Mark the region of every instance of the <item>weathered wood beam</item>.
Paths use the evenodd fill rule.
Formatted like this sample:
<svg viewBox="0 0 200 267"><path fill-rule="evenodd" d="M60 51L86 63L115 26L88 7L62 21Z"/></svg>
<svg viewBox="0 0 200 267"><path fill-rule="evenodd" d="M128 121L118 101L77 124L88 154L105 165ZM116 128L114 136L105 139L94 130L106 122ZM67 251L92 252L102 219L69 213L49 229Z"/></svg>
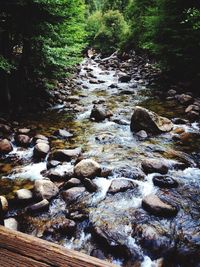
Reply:
<svg viewBox="0 0 200 267"><path fill-rule="evenodd" d="M58 245L35 237L8 229L0 225L0 266L3 267L15 266L19 267L117 267L112 264L87 255L76 251L70 250Z"/></svg>

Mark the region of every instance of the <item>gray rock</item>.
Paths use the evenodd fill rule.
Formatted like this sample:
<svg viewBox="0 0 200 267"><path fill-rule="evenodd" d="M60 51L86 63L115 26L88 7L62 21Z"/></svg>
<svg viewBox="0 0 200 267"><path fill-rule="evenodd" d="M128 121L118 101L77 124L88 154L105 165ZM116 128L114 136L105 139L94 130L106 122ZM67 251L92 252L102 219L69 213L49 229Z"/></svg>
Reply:
<svg viewBox="0 0 200 267"><path fill-rule="evenodd" d="M154 185L162 188L174 188L178 187L178 183L175 179L171 178L173 177L167 176L158 175L153 177L153 181Z"/></svg>
<svg viewBox="0 0 200 267"><path fill-rule="evenodd" d="M62 196L64 200L67 204L70 204L74 202L86 191L85 187L74 187L72 188L71 188L67 190L62 192Z"/></svg>
<svg viewBox="0 0 200 267"><path fill-rule="evenodd" d="M81 148L77 148L75 149L63 149L57 150L51 153L49 157L51 160L55 160L63 162L64 161L71 161L72 159L76 159L80 156L81 152Z"/></svg>
<svg viewBox="0 0 200 267"><path fill-rule="evenodd" d="M64 129L58 129L60 130L56 130L54 133L54 135L55 135L61 138L66 139L64 138L69 138L73 136L74 135Z"/></svg>
<svg viewBox="0 0 200 267"><path fill-rule="evenodd" d="M106 111L107 110L103 107L99 106L98 107L94 105L94 106L91 112L90 117L92 119L96 121L96 122L100 122L106 119L107 118L109 118L112 114L110 112Z"/></svg>
<svg viewBox="0 0 200 267"><path fill-rule="evenodd" d="M130 81L131 80L131 76L129 75L124 75L119 78L119 82L126 83Z"/></svg>
<svg viewBox="0 0 200 267"><path fill-rule="evenodd" d="M47 210L48 210L49 206L49 201L47 199L43 199L43 200L28 207L27 206L27 211L34 212L42 211Z"/></svg>
<svg viewBox="0 0 200 267"><path fill-rule="evenodd" d="M26 201L30 201L33 197L33 194L30 190L26 189L19 189L21 190L17 190L15 194L16 194L16 196L17 200L23 201L22 200Z"/></svg>
<svg viewBox="0 0 200 267"><path fill-rule="evenodd" d="M75 187L79 187L77 186L81 185L81 181L79 179L75 178L72 178L64 184L64 189L69 189Z"/></svg>
<svg viewBox="0 0 200 267"><path fill-rule="evenodd" d="M42 199L46 199L48 200L54 197L58 194L59 190L57 186L52 182L48 179L44 179L40 180L36 180L34 186L34 192L37 198Z"/></svg>
<svg viewBox="0 0 200 267"><path fill-rule="evenodd" d="M91 192L96 192L98 189L97 185L91 180L87 178L86 177L83 181L83 183L88 192L93 193Z"/></svg>
<svg viewBox="0 0 200 267"><path fill-rule="evenodd" d="M116 179L112 181L110 186L108 190L108 193L114 194L119 192L123 192L129 189L131 189L135 187L136 187L136 183L135 185L134 182L133 182L125 179L120 178Z"/></svg>
<svg viewBox="0 0 200 267"><path fill-rule="evenodd" d="M16 219L14 218L9 218L4 220L4 225L5 227L15 231L19 230L18 229L18 223Z"/></svg>

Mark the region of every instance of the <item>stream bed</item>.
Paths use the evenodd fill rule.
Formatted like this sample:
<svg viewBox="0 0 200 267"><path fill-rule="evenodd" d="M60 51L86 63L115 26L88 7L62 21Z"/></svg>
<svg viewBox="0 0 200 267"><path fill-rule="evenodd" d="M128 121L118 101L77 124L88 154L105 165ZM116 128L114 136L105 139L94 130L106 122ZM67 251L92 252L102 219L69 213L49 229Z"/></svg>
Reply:
<svg viewBox="0 0 200 267"><path fill-rule="evenodd" d="M0 162L0 195L5 196L9 204L9 209L5 213L5 219L13 218L17 221L19 230L82 252L114 263L119 266L127 267L131 266L150 267L162 266L173 267L200 267L200 125L198 120L188 120L185 111L186 106L174 98L160 94L150 86L148 79L143 79L135 66L128 60L124 62L112 62L99 59L85 59L80 67L80 71L75 79L76 86L68 97L68 102L54 107L42 113L22 114L12 126L16 130L7 136L12 143L13 149L10 153L2 156ZM135 133L130 130L131 117L135 106L141 106L173 121L173 131L154 135L145 132ZM48 199L48 205L41 209L26 209L41 200L32 196L29 200L17 199L16 192L21 189L26 189L34 193L35 181L48 178L54 183L58 191L53 197ZM16 132L20 129L32 129L28 133L32 141L37 133L46 137L52 151L41 160L34 158L34 144L31 140L29 146L25 147L18 145L15 138ZM91 181L78 179L78 175L74 175L74 165L78 164L83 159L91 159L98 163L101 169ZM166 216L165 212L160 214L145 206L146 200L148 205L148 196L156 196L168 206L163 209L172 208L177 212ZM149 159L155 160L167 167L167 171L146 171L142 164ZM61 156L55 156L54 152L63 149L75 150L77 154L68 160L63 160ZM92 119L90 114L93 108L97 110ZM68 131L68 136L64 133L58 129ZM132 76L126 80L120 77Z"/></svg>

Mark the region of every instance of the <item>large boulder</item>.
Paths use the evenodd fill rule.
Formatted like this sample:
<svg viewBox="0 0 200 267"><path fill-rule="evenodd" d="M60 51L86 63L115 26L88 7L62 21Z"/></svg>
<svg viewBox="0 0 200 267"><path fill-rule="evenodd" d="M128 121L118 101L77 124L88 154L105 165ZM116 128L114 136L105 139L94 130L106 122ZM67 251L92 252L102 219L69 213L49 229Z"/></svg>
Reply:
<svg viewBox="0 0 200 267"><path fill-rule="evenodd" d="M2 139L4 140L0 140L0 153L5 154L6 154L10 153L13 149L12 145L9 141L8 139Z"/></svg>
<svg viewBox="0 0 200 267"><path fill-rule="evenodd" d="M48 200L54 197L58 194L59 190L57 186L52 182L48 179L43 179L39 180L36 180L34 186L34 192L37 198L42 199L46 199Z"/></svg>
<svg viewBox="0 0 200 267"><path fill-rule="evenodd" d="M147 211L152 214L157 216L168 217L174 216L176 215L178 211L176 207L170 204L168 204L162 201L158 196L152 194L147 196L142 200L142 207Z"/></svg>
<svg viewBox="0 0 200 267"><path fill-rule="evenodd" d="M144 130L148 133L156 134L164 132L168 132L172 130L173 128L173 123L168 119L164 117L162 117L157 114L142 107L137 106L134 108L134 112L131 119L131 131L137 132L143 130Z"/></svg>
<svg viewBox="0 0 200 267"><path fill-rule="evenodd" d="M91 159L83 159L75 166L74 171L75 176L81 179L82 178L93 178L101 174L101 168L99 164L95 161Z"/></svg>
<svg viewBox="0 0 200 267"><path fill-rule="evenodd" d="M167 174L168 170L168 166L167 165L163 160L159 159L146 159L142 161L142 167L145 173L149 174L150 173L154 173Z"/></svg>

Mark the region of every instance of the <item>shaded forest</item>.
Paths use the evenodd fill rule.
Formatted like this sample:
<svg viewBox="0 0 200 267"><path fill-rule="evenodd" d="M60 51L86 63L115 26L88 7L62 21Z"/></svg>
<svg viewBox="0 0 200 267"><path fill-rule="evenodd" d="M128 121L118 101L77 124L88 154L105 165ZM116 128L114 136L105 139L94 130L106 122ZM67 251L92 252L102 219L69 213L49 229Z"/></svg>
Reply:
<svg viewBox="0 0 200 267"><path fill-rule="evenodd" d="M141 54L147 55L172 79L185 81L197 91L200 74L199 60L200 56L200 0L185 1L175 0L115 0L94 0L90 1L76 0L2 0L0 4L0 90L1 107L22 106L30 96L47 94L48 90L56 89L58 79L62 79L72 71L75 65L81 61L84 52L88 47L92 47L104 55L108 55L117 50L128 53L133 50Z"/></svg>

